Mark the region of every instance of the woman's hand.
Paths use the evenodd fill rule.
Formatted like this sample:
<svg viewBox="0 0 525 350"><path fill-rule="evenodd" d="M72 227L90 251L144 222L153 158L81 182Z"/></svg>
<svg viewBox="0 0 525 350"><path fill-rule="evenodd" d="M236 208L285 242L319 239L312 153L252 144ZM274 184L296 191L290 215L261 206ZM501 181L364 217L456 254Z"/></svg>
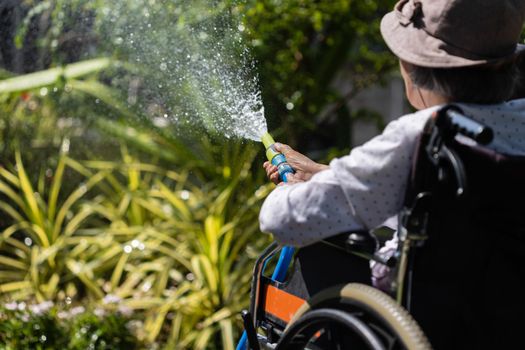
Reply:
<svg viewBox="0 0 525 350"><path fill-rule="evenodd" d="M304 155L294 150L288 145L279 143L275 143L274 147L279 152L283 154L286 158L291 167L295 170L295 174L287 174L287 182L292 184L295 183L307 181L315 174L320 171L327 169L329 166L314 162ZM276 184L280 182L278 171L276 166L272 165L268 160L263 165L270 180Z"/></svg>

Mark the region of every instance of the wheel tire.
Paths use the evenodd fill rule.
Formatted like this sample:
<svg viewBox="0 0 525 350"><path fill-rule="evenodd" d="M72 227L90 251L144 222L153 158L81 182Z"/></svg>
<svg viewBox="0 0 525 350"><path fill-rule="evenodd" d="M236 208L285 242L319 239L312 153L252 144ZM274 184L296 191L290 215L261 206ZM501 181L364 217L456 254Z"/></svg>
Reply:
<svg viewBox="0 0 525 350"><path fill-rule="evenodd" d="M281 338L276 349L304 349L311 338L317 333L322 330L327 330L335 326L344 327L349 330L354 334L358 336L358 339L366 345L367 349L378 350L383 350L385 349L380 340L371 328L369 327L357 317L351 314L341 310L325 308L313 310L306 313L287 329ZM338 348L342 348L342 344L338 343Z"/></svg>
<svg viewBox="0 0 525 350"><path fill-rule="evenodd" d="M329 288L317 294L301 307L296 313L288 325L285 332L296 322L308 312L331 305L335 303L342 303L343 305L349 305L353 308L364 312L373 317L386 327L400 342L406 349L428 350L432 348L427 338L417 323L406 310L394 301L391 297L377 289L363 284L351 283L346 285Z"/></svg>

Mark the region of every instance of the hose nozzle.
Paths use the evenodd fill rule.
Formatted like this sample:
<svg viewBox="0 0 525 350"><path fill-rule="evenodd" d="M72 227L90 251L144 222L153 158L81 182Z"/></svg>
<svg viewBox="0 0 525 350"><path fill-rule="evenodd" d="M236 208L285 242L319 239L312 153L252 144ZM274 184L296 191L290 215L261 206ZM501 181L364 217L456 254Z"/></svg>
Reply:
<svg viewBox="0 0 525 350"><path fill-rule="evenodd" d="M284 155L276 150L274 146L275 142L273 138L268 132L261 136L261 140L266 150L266 157L273 165L277 167L280 177L283 182L287 182L286 175L289 173L293 173L295 172L292 167L288 164L286 159Z"/></svg>

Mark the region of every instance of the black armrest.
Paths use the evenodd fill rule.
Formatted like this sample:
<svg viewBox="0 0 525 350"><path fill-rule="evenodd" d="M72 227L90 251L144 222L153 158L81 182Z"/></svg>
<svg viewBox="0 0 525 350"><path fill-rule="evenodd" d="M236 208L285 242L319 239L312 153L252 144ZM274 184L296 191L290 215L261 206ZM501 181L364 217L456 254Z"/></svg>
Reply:
<svg viewBox="0 0 525 350"><path fill-rule="evenodd" d="M366 259L373 260L389 267L394 267L398 261L395 257L385 258L377 254L376 251L378 248L378 240L368 231L353 231L343 233L327 238L320 242L333 247L335 247L346 252L362 257Z"/></svg>
<svg viewBox="0 0 525 350"><path fill-rule="evenodd" d="M377 249L378 244L376 239L371 235L369 231L352 231L339 234L325 239L324 242L333 246L337 246L347 251L352 252L357 252L361 253L374 254Z"/></svg>

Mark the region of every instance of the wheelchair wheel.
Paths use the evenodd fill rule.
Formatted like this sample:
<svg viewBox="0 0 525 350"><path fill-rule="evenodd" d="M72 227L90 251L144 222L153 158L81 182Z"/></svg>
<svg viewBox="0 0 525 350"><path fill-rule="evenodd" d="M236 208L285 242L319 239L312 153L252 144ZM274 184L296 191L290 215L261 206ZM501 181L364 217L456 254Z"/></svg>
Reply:
<svg viewBox="0 0 525 350"><path fill-rule="evenodd" d="M300 308L286 329L278 344L276 349L386 349L390 350L405 349L432 349L426 337L412 317L390 297L377 289L361 284L348 284L344 286L331 288L321 292Z"/></svg>

